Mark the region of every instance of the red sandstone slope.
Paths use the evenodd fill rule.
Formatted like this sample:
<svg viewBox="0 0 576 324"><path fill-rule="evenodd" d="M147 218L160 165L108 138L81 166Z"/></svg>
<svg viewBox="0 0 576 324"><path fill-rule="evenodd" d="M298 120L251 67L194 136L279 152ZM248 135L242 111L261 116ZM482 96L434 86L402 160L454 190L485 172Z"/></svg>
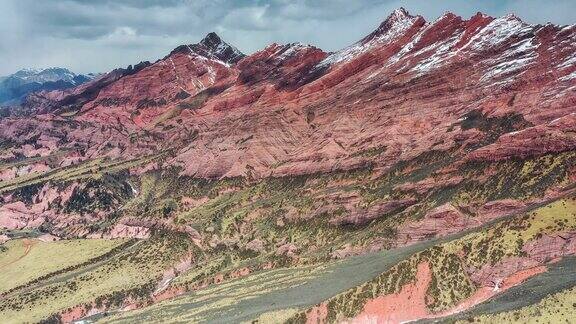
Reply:
<svg viewBox="0 0 576 324"><path fill-rule="evenodd" d="M475 135L456 127L469 111L478 110L486 118L519 113L529 124L541 125L574 113L576 26L530 25L511 15L495 19L478 13L468 21L449 13L430 23L401 9L394 12L378 29L355 44L335 53L327 54L316 48L299 44L274 45L244 58L212 33L198 45L180 47L163 59L129 73L116 71L93 82L97 87L86 96L81 93L92 85L86 85L67 93L60 92L39 94L28 99L32 108L54 113L42 116L43 120L60 121L65 127L78 122L90 128L102 129L109 134L106 139L86 140L91 135L71 130L62 141L65 147L77 141L95 156L106 152L94 148L94 142L120 147L124 156L136 156L170 146L179 149L171 163L184 167L184 173L201 177L214 177L246 175L249 170L253 176L294 174L350 168L367 162L353 154L375 147L386 147L386 153L375 164L380 168L427 150L446 150L461 140L478 141ZM18 140L24 137L11 129L16 125L37 123L35 118L2 120L2 137ZM141 140L129 143L126 134L137 134ZM559 122L552 131L570 133ZM225 47L223 58L209 54Z"/></svg>
<svg viewBox="0 0 576 324"><path fill-rule="evenodd" d="M49 175L59 168L83 161L104 158L116 161L138 159L164 152L163 168L177 167L180 174L200 178L244 177L255 178L347 170L369 165L383 172L398 163L431 151L449 152L456 162L506 160L574 150L576 146L574 134L576 103L576 26L530 25L511 15L495 19L479 13L467 21L449 12L431 23L400 9L392 13L375 31L358 42L335 53L326 53L316 47L300 44L272 45L247 57L212 33L198 44L181 46L155 63L142 63L127 69L119 69L72 90L36 94L28 98L29 116L15 116L0 120L0 137L3 143L2 160L10 164L25 157L50 156L49 162L36 162L26 166L2 168L0 178L5 181L36 173ZM158 166L155 160L131 172L141 172ZM49 189L46 196L36 198L49 205ZM4 195L9 195L9 187L2 190ZM5 201L17 202L10 195Z"/></svg>

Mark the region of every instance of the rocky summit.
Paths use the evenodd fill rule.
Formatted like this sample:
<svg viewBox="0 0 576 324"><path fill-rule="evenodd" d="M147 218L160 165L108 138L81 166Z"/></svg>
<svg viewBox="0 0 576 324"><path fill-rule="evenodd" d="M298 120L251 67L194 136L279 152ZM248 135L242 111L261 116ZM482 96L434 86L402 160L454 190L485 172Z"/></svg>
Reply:
<svg viewBox="0 0 576 324"><path fill-rule="evenodd" d="M274 44L247 56L212 32L197 44L181 45L161 59L114 70L72 88L30 93L18 113L0 118L0 318L3 323L93 321L107 323L185 322L234 323L398 323L410 321L557 322L576 319L576 25L532 25L513 15L495 18L479 13L467 20L449 12L431 22L398 8L376 30L344 49L329 53L305 43Z"/></svg>

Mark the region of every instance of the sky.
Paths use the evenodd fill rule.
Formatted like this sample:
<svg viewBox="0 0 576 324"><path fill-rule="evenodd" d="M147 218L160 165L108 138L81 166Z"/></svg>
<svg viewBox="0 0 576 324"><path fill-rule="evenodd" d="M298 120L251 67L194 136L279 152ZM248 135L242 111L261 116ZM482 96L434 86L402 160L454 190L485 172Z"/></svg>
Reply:
<svg viewBox="0 0 576 324"><path fill-rule="evenodd" d="M23 68L66 67L77 73L104 72L146 60L153 61L164 56L178 45L196 43L213 30L226 41L249 55L271 43L283 43L300 42L314 45L328 51L337 50L353 43L372 31L396 8L404 7L413 15L420 14L430 21L449 11L467 18L480 11L495 17L513 13L532 24L552 22L559 25L576 24L576 0L209 0L0 0L0 75L6 75Z"/></svg>

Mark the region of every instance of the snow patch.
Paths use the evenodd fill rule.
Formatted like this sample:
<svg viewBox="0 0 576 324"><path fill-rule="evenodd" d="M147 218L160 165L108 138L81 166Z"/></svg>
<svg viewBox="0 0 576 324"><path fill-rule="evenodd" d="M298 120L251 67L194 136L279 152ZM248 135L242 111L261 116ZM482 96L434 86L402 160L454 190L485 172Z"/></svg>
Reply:
<svg viewBox="0 0 576 324"><path fill-rule="evenodd" d="M573 67L575 64L576 66L576 53L572 53L572 55L568 56L565 61L557 66L559 69L563 69Z"/></svg>
<svg viewBox="0 0 576 324"><path fill-rule="evenodd" d="M575 71L570 74L563 77L559 78L560 81L567 81L571 80L576 79L576 71Z"/></svg>
<svg viewBox="0 0 576 324"><path fill-rule="evenodd" d="M434 54L421 62L415 66L411 69L418 72L421 74L431 70L441 65L441 63L453 56L451 49L458 43L460 39L463 34L462 31L458 31L453 34L451 38L450 38L444 42L434 44L418 52L417 54L420 53L426 52L431 50L435 50Z"/></svg>
<svg viewBox="0 0 576 324"><path fill-rule="evenodd" d="M519 42L506 51L497 59L489 62L489 66L491 66L485 74L481 77L480 81L485 81L500 77L518 73L533 63L538 56L535 50L539 45L535 44L533 38L529 38ZM506 82L510 81L514 78L509 78Z"/></svg>
<svg viewBox="0 0 576 324"><path fill-rule="evenodd" d="M297 54L297 53L310 47L312 46L308 45L305 45L301 43L294 43L287 45L288 49L284 46L281 48L275 53L274 52L273 56L279 55L278 56L277 59L281 62L292 57ZM284 51L283 52L278 55L277 54L282 51Z"/></svg>
<svg viewBox="0 0 576 324"><path fill-rule="evenodd" d="M423 36L433 25L434 24L428 24L418 32L409 43L404 46L399 52L390 58L386 66L389 66L398 62L399 61L410 52L411 52L415 45L420 41Z"/></svg>

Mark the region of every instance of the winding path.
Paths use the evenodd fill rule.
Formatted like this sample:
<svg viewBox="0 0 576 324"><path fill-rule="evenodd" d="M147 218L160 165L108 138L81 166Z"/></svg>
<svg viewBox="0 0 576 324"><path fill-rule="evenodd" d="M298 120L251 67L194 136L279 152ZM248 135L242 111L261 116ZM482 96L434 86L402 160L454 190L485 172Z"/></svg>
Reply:
<svg viewBox="0 0 576 324"><path fill-rule="evenodd" d="M23 245L24 243L25 250L23 254L17 258L5 264L0 266L0 269L2 269L15 263L19 261L28 255L32 248L35 243L35 242L31 240L26 238L27 239L23 239Z"/></svg>

